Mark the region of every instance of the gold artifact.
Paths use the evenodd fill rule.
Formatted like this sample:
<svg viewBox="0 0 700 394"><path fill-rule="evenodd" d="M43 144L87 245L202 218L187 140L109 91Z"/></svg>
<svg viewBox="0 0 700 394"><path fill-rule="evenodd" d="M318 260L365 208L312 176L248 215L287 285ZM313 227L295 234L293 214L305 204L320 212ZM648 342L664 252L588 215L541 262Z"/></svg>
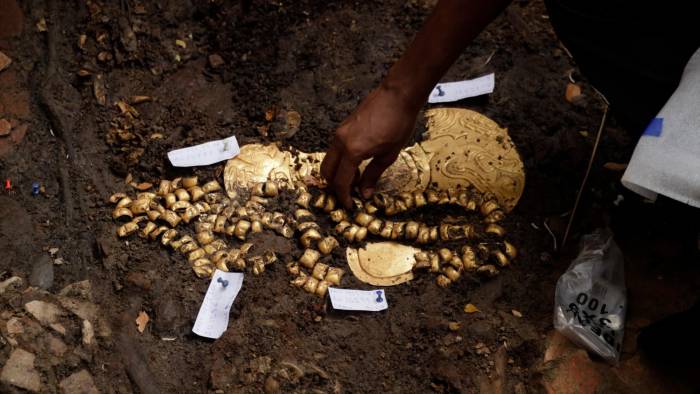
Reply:
<svg viewBox="0 0 700 394"><path fill-rule="evenodd" d="M446 287L460 279L464 271L488 277L499 274L498 267L506 267L518 252L512 244L503 239L506 233L502 226L489 220L495 217L494 213L503 211L492 194L483 194L473 189L451 189L440 191L428 188L425 192L402 193L394 196L383 193L374 194L372 202L355 201L357 208L353 218L354 224L347 220L349 215L342 209L335 210L331 217L337 224L334 230L350 242L357 241L357 234L365 229L374 236L391 241L402 241L420 245L426 245L442 242L458 241L463 243L461 253L444 248L433 251L426 251L394 242L371 242L360 248L348 247L346 251L348 264L354 274L359 280L373 285L388 286L412 280L415 270L426 269L438 275L436 281L439 286ZM390 220L391 216L403 213L419 207L448 204L461 207L467 215L480 215L483 223L475 222L472 217L469 223L463 223L458 219L445 220L437 225L431 225L417 221ZM303 255L300 263L308 268L312 267L304 263ZM323 193L317 199L324 199Z"/></svg>
<svg viewBox="0 0 700 394"><path fill-rule="evenodd" d="M374 242L368 243L365 247L356 249L350 247L346 249L346 255L348 264L354 275L363 282L378 286L390 286L406 282L413 279L413 269L416 262L415 255L420 252L420 249L394 242Z"/></svg>
<svg viewBox="0 0 700 394"><path fill-rule="evenodd" d="M250 235L267 230L288 238L297 237L304 252L296 262L287 262L287 270L294 279L289 283L309 293L324 296L329 286L339 286L345 270L332 266L334 251L344 242L349 267L360 281L387 287L413 279L416 271L425 270L437 274L437 284L444 287L458 281L466 271L488 277L496 275L516 257L517 251L514 245L505 240L506 230L499 223L518 201L524 186L523 166L506 131L476 112L459 109L436 109L427 112L429 130L426 140L402 151L398 159L380 179L377 193L368 201L355 200L356 209L351 213L339 207L334 196L318 191L314 186L324 186L319 171L324 154L280 151L275 145L244 145L241 154L227 163L224 175L224 188L215 180L201 184L195 176L160 181L153 192L144 187L135 197L117 192L108 200L115 205L112 218L122 222L116 233L121 237L137 234L144 239L157 240L183 254L198 277L210 277L215 270L250 270L258 276L279 259L270 251L256 251L253 244L247 241ZM435 223L425 223L405 215L413 210L438 205L450 205L464 213ZM279 196L296 193L293 199L297 208L285 213L270 211L271 202ZM336 225L326 230L318 224L317 217L327 215ZM194 232L175 228L181 223L193 223ZM443 244L453 247L457 249L438 248ZM239 243L238 247L230 247L228 242Z"/></svg>
<svg viewBox="0 0 700 394"><path fill-rule="evenodd" d="M348 264L357 278L370 284L386 286L398 284L413 279L415 270L427 270L437 275L438 286L447 286L458 280L465 271L488 276L498 275L498 267L506 267L518 255L515 246L503 239L507 231L498 223L505 215L494 194L477 192L474 188L439 190L431 188L421 192L404 192L394 195L377 192L370 201L355 200L356 210L351 214L337 206L336 198L323 192L312 193L302 186L293 191L298 208L289 214L267 211L271 200L281 193L276 182L268 181L248 189L249 198L241 203L236 192L233 199L225 196L210 181L206 190L216 190L202 195L210 204L202 201L193 203L192 194L206 187L198 187L196 177L160 182L159 192L153 193L140 193L136 199L116 194L109 199L117 205L112 214L115 220L128 220L117 229L118 236L125 237L135 233L144 239L157 240L184 255L198 277L210 277L215 270L250 270L256 275L262 274L267 266L279 260L272 252L250 253L254 245L246 241L249 234L269 230L288 238L296 234L304 251L298 261L287 265L288 271L295 278L289 283L309 293L324 296L331 285L338 286L345 270L331 266L333 251L340 246L339 239L344 239L349 246L346 250ZM397 220L392 218L420 207L451 205L455 209L462 210L463 214L434 224L413 220ZM334 230L340 237L336 238L316 222L317 215L328 215L335 224ZM460 251L443 248L424 250L398 242L426 247L443 242L463 244ZM194 221L194 235L179 232L175 229L180 223ZM186 182L190 187L176 194L168 191ZM230 247L227 239L244 242L238 248ZM361 248L354 248L369 237L374 240ZM170 210L163 207L161 203L170 204ZM374 242L378 239L384 239L391 242Z"/></svg>
<svg viewBox="0 0 700 394"><path fill-rule="evenodd" d="M507 131L488 118L471 110L455 108L439 108L426 111L428 129L425 140L403 150L394 164L388 168L377 184L377 191L393 194L424 191L431 185L440 191L452 188L472 186L482 193L493 193L507 213L516 205L524 189L525 179L524 166ZM228 161L224 174L224 184L230 197L239 189L246 189L255 184L272 180L291 188L306 184L324 185L319 170L325 153L310 153L282 151L275 145L248 144L242 147L238 156Z"/></svg>

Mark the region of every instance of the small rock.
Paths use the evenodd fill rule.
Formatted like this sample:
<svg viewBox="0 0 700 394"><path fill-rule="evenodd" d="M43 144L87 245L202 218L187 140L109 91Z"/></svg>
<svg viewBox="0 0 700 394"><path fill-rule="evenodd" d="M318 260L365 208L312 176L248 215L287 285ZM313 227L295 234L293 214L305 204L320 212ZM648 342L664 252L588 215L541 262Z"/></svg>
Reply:
<svg viewBox="0 0 700 394"><path fill-rule="evenodd" d="M90 363L93 361L93 357L92 353L82 346L78 346L73 349L73 350L72 354L78 357L82 360L88 363Z"/></svg>
<svg viewBox="0 0 700 394"><path fill-rule="evenodd" d="M84 280L82 281L73 283L68 285L61 290L58 294L61 296L67 297L80 298L89 301L93 301L91 284L89 280Z"/></svg>
<svg viewBox="0 0 700 394"><path fill-rule="evenodd" d="M327 380L331 379L327 372L322 369L318 366L314 364L308 364L306 365L310 373L314 373L318 375L319 377L323 379Z"/></svg>
<svg viewBox="0 0 700 394"><path fill-rule="evenodd" d="M220 55L216 54L210 54L208 58L209 64L211 67L215 69L220 67L224 65L224 61L222 57Z"/></svg>
<svg viewBox="0 0 700 394"><path fill-rule="evenodd" d="M259 322L260 326L275 329L279 329L280 327L280 325L273 319L264 319Z"/></svg>
<svg viewBox="0 0 700 394"><path fill-rule="evenodd" d="M0 136L6 136L10 134L12 127L11 123L8 120L4 119L0 119Z"/></svg>
<svg viewBox="0 0 700 394"><path fill-rule="evenodd" d="M152 286L152 281L147 277L145 273L139 272L130 272L125 279L127 282L144 290L150 290Z"/></svg>
<svg viewBox="0 0 700 394"><path fill-rule="evenodd" d="M49 256L43 255L33 264L29 280L30 285L36 287L46 290L52 287L54 279L54 269L53 264Z"/></svg>
<svg viewBox="0 0 700 394"><path fill-rule="evenodd" d="M60 357L64 355L68 349L67 345L59 338L52 334L48 334L48 337L46 342L48 346L49 351L55 356Z"/></svg>
<svg viewBox="0 0 700 394"><path fill-rule="evenodd" d="M0 283L0 294L4 294L7 291L19 290L24 284L24 280L20 277L14 276Z"/></svg>
<svg viewBox="0 0 700 394"><path fill-rule="evenodd" d="M510 312L512 312L513 316L520 318L522 318L522 313L517 310L514 309Z"/></svg>
<svg viewBox="0 0 700 394"><path fill-rule="evenodd" d="M94 304L90 302L86 301L82 301L78 299L69 297L59 296L58 299L63 307L83 320L96 321L98 314L98 307Z"/></svg>
<svg viewBox="0 0 700 394"><path fill-rule="evenodd" d="M305 374L304 369L296 363L290 360L286 360L279 363L279 369L276 371L279 375L288 380L295 385Z"/></svg>
<svg viewBox="0 0 700 394"><path fill-rule="evenodd" d="M457 343L458 343L462 342L463 338L461 336L453 334L447 334L443 339L442 341L445 346L451 346Z"/></svg>
<svg viewBox="0 0 700 394"><path fill-rule="evenodd" d="M84 345L88 346L93 344L94 342L94 329L91 323L87 320L83 320L82 327L82 341Z"/></svg>
<svg viewBox="0 0 700 394"><path fill-rule="evenodd" d="M0 375L0 381L33 392L38 392L41 387L41 377L34 367L35 355L22 349L15 349L11 354L4 366Z"/></svg>
<svg viewBox="0 0 700 394"><path fill-rule="evenodd" d="M475 345L475 351L477 355L483 355L485 356L491 353L490 348L489 350L488 346L483 343L480 342Z"/></svg>
<svg viewBox="0 0 700 394"><path fill-rule="evenodd" d="M262 356L254 359L250 362L250 369L255 373L265 375L271 370L272 362L272 358L268 356Z"/></svg>
<svg viewBox="0 0 700 394"><path fill-rule="evenodd" d="M65 313L58 307L50 303L38 300L34 300L25 304L25 310L28 312L43 325L52 325L58 322L59 318Z"/></svg>
<svg viewBox="0 0 700 394"><path fill-rule="evenodd" d="M66 329L62 324L58 323L53 323L55 324L50 324L50 327L57 332L63 335L66 335L67 330Z"/></svg>
<svg viewBox="0 0 700 394"><path fill-rule="evenodd" d="M1 51L0 52L0 71L1 71L8 67L12 62L11 58L10 58Z"/></svg>
<svg viewBox="0 0 700 394"><path fill-rule="evenodd" d="M21 322L18 318L14 317L7 321L6 326L7 334L11 336L19 334L21 334L24 332L24 328Z"/></svg>
<svg viewBox="0 0 700 394"><path fill-rule="evenodd" d="M99 394L99 391L95 385L92 377L87 370L82 370L71 375L60 382L59 386L64 394Z"/></svg>
<svg viewBox="0 0 700 394"><path fill-rule="evenodd" d="M276 394L280 392L280 385L278 381L271 376L268 376L265 381L264 384L264 392L267 394Z"/></svg>

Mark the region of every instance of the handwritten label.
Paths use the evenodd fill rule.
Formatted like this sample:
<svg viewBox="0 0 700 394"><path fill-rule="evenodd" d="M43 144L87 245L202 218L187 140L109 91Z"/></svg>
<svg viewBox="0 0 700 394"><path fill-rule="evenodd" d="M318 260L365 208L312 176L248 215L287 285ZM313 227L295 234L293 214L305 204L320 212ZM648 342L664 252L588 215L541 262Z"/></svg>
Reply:
<svg viewBox="0 0 700 394"><path fill-rule="evenodd" d="M213 141L190 147L174 150L168 153L168 157L173 166L178 167L186 167L210 165L221 161L230 159L236 156L240 153L240 148L234 135L225 139Z"/></svg>
<svg viewBox="0 0 700 394"><path fill-rule="evenodd" d="M363 290L340 289L331 287L328 290L331 302L334 309L343 310L366 311L380 311L388 308L387 300L383 289L363 291Z"/></svg>
<svg viewBox="0 0 700 394"><path fill-rule="evenodd" d="M463 99L492 93L495 86L495 75L493 73L474 79L455 82L440 83L434 88L429 97L428 103L438 103L458 101Z"/></svg>
<svg viewBox="0 0 700 394"><path fill-rule="evenodd" d="M225 272L217 270L213 276L199 311L192 331L199 336L216 339L220 337L226 330L228 325L230 309L234 301L242 286L243 278L243 273Z"/></svg>

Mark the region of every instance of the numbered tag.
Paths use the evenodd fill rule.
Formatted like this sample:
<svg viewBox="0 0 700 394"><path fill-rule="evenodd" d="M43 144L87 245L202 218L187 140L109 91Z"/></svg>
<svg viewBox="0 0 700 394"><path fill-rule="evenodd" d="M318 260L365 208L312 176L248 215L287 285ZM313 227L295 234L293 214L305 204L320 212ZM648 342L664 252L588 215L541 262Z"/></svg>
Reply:
<svg viewBox="0 0 700 394"><path fill-rule="evenodd" d="M456 101L471 97L492 93L495 86L495 74L492 73L481 77L469 80L454 82L441 83L435 86L428 99L428 103L440 103Z"/></svg>
<svg viewBox="0 0 700 394"><path fill-rule="evenodd" d="M199 311L192 331L199 336L216 339L220 337L226 330L228 325L230 309L234 301L242 286L243 278L243 273L232 273L216 270Z"/></svg>
<svg viewBox="0 0 700 394"><path fill-rule="evenodd" d="M334 309L341 310L368 311L379 311L387 309L388 305L385 293L383 289L371 290L357 290L333 288L331 286L328 290L332 305Z"/></svg>
<svg viewBox="0 0 700 394"><path fill-rule="evenodd" d="M213 164L224 160L228 160L236 156L240 153L240 148L234 135L225 139L213 141L190 147L174 150L168 153L168 157L173 166L178 167L183 167L200 166Z"/></svg>

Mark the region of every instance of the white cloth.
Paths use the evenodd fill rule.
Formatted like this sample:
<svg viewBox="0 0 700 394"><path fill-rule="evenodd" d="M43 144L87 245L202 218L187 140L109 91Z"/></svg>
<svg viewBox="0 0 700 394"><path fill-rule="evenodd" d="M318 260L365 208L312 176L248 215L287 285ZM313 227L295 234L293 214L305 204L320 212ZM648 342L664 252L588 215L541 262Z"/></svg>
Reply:
<svg viewBox="0 0 700 394"><path fill-rule="evenodd" d="M622 179L623 186L653 201L660 194L696 207L700 207L700 49L694 53L686 66L679 86L644 133L637 144L632 157Z"/></svg>

